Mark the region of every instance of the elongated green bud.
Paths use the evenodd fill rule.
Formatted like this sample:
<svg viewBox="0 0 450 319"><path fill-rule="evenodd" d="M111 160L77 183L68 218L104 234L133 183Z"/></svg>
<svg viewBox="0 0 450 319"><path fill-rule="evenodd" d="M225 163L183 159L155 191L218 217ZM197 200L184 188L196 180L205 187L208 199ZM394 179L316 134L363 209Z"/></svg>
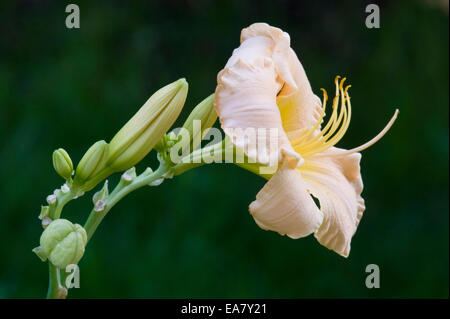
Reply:
<svg viewBox="0 0 450 319"><path fill-rule="evenodd" d="M77 264L83 255L87 241L87 234L83 227L77 224L73 224L69 221L65 219L58 219L51 222L44 230L40 238L40 246L32 250L44 261L48 258L51 263L61 269L65 269L69 264Z"/></svg>
<svg viewBox="0 0 450 319"><path fill-rule="evenodd" d="M67 180L71 178L73 170L73 164L71 159L69 155L64 149L60 148L53 152L53 157L52 155L54 169L60 176Z"/></svg>
<svg viewBox="0 0 450 319"><path fill-rule="evenodd" d="M108 153L109 146L105 141L101 140L92 145L88 150L80 161L77 167L75 176L74 180L74 184L79 185L93 177L98 173L104 168L108 158Z"/></svg>
<svg viewBox="0 0 450 319"><path fill-rule="evenodd" d="M197 148L201 143L201 141L208 131L213 126L217 119L217 114L214 108L213 101L214 103L214 94L212 94L196 106L191 113L185 122L182 128L186 129L190 137L190 141L181 141L182 144L186 144L186 142L191 142L191 152Z"/></svg>
<svg viewBox="0 0 450 319"><path fill-rule="evenodd" d="M113 171L123 171L128 169L136 164L146 156L174 123L180 113L185 101L188 89L188 84L185 79L181 79L162 88L152 95L141 108L125 125L113 138L110 143L108 165Z"/></svg>

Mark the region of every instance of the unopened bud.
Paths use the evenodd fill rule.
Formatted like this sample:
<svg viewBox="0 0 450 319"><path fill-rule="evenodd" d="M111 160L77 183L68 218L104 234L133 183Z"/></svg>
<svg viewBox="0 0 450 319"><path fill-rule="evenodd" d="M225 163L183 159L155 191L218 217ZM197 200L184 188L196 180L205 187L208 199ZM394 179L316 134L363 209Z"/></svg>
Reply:
<svg viewBox="0 0 450 319"><path fill-rule="evenodd" d="M57 200L57 196L53 194L49 195L48 195L46 199L47 203L50 205L51 205L55 204Z"/></svg>
<svg viewBox="0 0 450 319"><path fill-rule="evenodd" d="M154 181L149 183L148 185L151 186L158 186L162 184L164 180L164 178L160 178L155 180Z"/></svg>
<svg viewBox="0 0 450 319"><path fill-rule="evenodd" d="M74 184L79 185L83 184L86 181L93 177L102 170L105 166L106 162L108 158L108 145L105 141L101 140L92 145L88 150L80 161L77 167L75 176L74 180Z"/></svg>
<svg viewBox="0 0 450 319"><path fill-rule="evenodd" d="M52 221L52 219L48 217L44 217L46 218L43 218L41 223L43 228L45 229Z"/></svg>
<svg viewBox="0 0 450 319"><path fill-rule="evenodd" d="M188 85L185 79L181 79L162 88L152 95L148 100L141 108L125 125L113 138L110 143L108 164L113 171L122 171L128 169L136 164L145 157L160 140L176 120L184 104L187 95Z"/></svg>
<svg viewBox="0 0 450 319"><path fill-rule="evenodd" d="M54 169L60 176L67 180L71 178L73 171L73 164L71 159L69 155L64 149L60 148L53 152L53 157L52 155Z"/></svg>
<svg viewBox="0 0 450 319"><path fill-rule="evenodd" d="M132 167L122 174L121 179L127 184L131 183L136 177L136 174L135 167Z"/></svg>
<svg viewBox="0 0 450 319"><path fill-rule="evenodd" d="M95 212L100 212L104 211L107 205L107 202L104 200L97 200L99 201L95 202L94 209Z"/></svg>
<svg viewBox="0 0 450 319"><path fill-rule="evenodd" d="M44 261L48 258L52 264L61 269L65 269L69 264L77 264L83 255L87 241L87 234L83 227L77 224L73 224L69 221L64 219L57 219L50 223L43 232L40 239L40 246L32 250Z"/></svg>
<svg viewBox="0 0 450 319"><path fill-rule="evenodd" d="M67 183L61 186L61 192L65 194L69 192L70 190L70 188L67 184Z"/></svg>
<svg viewBox="0 0 450 319"><path fill-rule="evenodd" d="M60 299L65 299L67 297L68 293L68 289L65 287L59 287L58 289L57 298Z"/></svg>
<svg viewBox="0 0 450 319"><path fill-rule="evenodd" d="M108 184L108 180L106 180L104 185L102 189L96 193L95 193L93 197L94 209L95 212L99 212L103 211L106 207L107 206L107 202L106 201L109 194Z"/></svg>
<svg viewBox="0 0 450 319"><path fill-rule="evenodd" d="M102 200L104 201L108 196L109 195L108 180L106 180L102 189L94 194L93 199L94 206L98 201Z"/></svg>
<svg viewBox="0 0 450 319"><path fill-rule="evenodd" d="M201 141L205 136L211 127L213 126L217 119L217 114L214 108L214 94L212 94L196 106L190 114L183 126L184 130L185 128L189 134L190 140L181 141L184 149L191 142L191 147L190 152L194 151L201 143Z"/></svg>

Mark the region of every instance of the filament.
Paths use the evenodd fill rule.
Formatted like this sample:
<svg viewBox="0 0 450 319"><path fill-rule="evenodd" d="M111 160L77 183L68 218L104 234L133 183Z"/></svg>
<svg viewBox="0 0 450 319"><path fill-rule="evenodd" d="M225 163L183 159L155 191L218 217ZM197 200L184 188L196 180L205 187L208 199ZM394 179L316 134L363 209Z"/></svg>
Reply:
<svg viewBox="0 0 450 319"><path fill-rule="evenodd" d="M325 127L319 133L312 137L311 136L320 126L325 115L325 110L328 97L327 93L323 88L323 105L321 114L316 124L312 127L302 136L295 140L291 141L294 148L302 157L309 157L314 155L319 156L331 156L328 154L319 154L337 144L345 134L349 126L351 118L351 104L348 90L352 86L348 85L344 88L345 77L340 80L340 76L336 76L335 81L336 92L332 105L332 113ZM399 112L398 108L391 119L380 133L368 142L358 147L335 154L330 154L333 156L338 156L345 155L361 151L369 147L382 138L391 127L395 121Z"/></svg>
<svg viewBox="0 0 450 319"><path fill-rule="evenodd" d="M362 151L368 148L380 140L390 129L394 123L397 118L399 111L400 110L396 109L393 116L383 129L383 130L379 132L376 136L369 141L358 147L338 153L334 154L329 154L317 155L317 157L324 156L338 156L351 154L353 153Z"/></svg>

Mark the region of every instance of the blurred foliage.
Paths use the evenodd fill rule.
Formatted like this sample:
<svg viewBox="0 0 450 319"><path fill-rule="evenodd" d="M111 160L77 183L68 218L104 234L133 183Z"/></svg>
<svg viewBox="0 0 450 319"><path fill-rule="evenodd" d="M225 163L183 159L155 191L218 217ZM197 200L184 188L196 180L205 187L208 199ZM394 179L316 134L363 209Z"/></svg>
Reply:
<svg viewBox="0 0 450 319"><path fill-rule="evenodd" d="M346 75L352 85L353 119L348 133L339 145L344 148L360 145L379 132L398 106L400 113L398 121L382 141L363 153L362 168L367 209L353 241L350 257L345 259L321 246L313 236L296 241L258 228L248 213L248 205L266 181L228 163L205 166L163 183L160 187L141 189L128 196L115 207L99 228L80 263L82 289L72 289L69 297L272 297L276 298L319 297L449 297L448 113L449 105L448 14L428 1L377 1L381 9L381 29L365 28L365 3L358 1L162 1L129 3L124 1L77 1L81 10L81 29L65 29L65 7L70 1L43 1L1 1L0 9L0 298L44 297L47 287L47 267L30 250L37 245L42 230L37 216L46 196L63 182L52 169L51 154L58 147L66 148L76 163L94 141L111 138L156 89L181 77L187 78L191 88L186 106L176 125L181 124L195 105L215 90L216 75L239 42L240 30L252 23L263 21L286 30L316 92L322 87L332 91L334 75ZM89 194L67 205L64 216L74 222L84 223L92 205ZM381 271L381 289L365 288L365 266L372 263L379 264ZM137 167L155 166L155 153Z"/></svg>

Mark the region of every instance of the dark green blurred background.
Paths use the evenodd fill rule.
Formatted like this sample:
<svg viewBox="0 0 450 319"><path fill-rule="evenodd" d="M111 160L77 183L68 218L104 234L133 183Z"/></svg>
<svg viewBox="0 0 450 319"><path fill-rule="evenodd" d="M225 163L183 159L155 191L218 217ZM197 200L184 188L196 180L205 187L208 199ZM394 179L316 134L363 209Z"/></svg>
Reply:
<svg viewBox="0 0 450 319"><path fill-rule="evenodd" d="M52 169L51 156L53 149L64 146L76 163L92 143L100 139L109 140L155 90L181 77L186 77L191 86L187 103L177 125L182 123L194 105L214 91L217 74L239 43L240 30L254 22L265 22L281 28L290 34L292 44L305 68L315 92L322 86L332 91L335 74L347 76L352 86L353 119L347 134L339 145L346 148L360 145L374 136L386 123L397 107L400 115L392 130L377 144L363 153L362 172L367 209L353 241L350 257L345 259L321 246L313 237L295 240L259 229L248 212L248 205L266 181L233 165L219 164L198 168L154 188L140 189L124 199L110 212L89 244L81 263L81 289L71 289L69 297L283 297L287 298L308 297L449 297L449 257L448 140L449 78L448 13L433 1L375 1L381 8L381 29L365 28L365 3L358 1L215 1L191 1L154 2L95 1L88 2L74 1L81 9L81 28L69 30L65 26L67 1L1 1L0 13L0 298L44 297L47 289L47 267L30 250L37 245L42 230L37 216L46 196L63 183ZM83 224L92 206L90 194L68 204L64 217ZM381 289L365 288L365 266L372 263L379 264L381 272ZM139 167L156 166L155 153L151 154Z"/></svg>

